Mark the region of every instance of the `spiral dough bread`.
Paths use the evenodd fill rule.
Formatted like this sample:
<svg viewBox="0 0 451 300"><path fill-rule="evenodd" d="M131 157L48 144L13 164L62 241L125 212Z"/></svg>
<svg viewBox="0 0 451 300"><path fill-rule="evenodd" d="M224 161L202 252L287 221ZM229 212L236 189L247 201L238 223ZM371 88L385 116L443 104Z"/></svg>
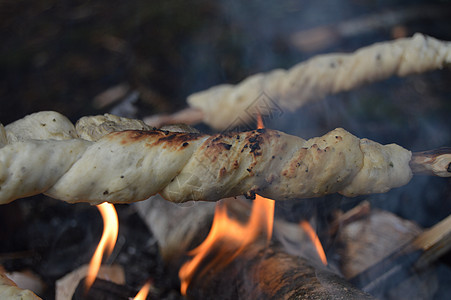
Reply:
<svg viewBox="0 0 451 300"><path fill-rule="evenodd" d="M42 112L34 114L0 129L0 203L7 203L15 199L41 193L69 202L87 202L94 204L106 201L114 203L126 203L142 200L159 192L165 199L175 202L194 200L216 201L222 198L244 194L251 196L255 193L277 200L314 197L337 192L347 196L384 192L407 183L413 175L409 166L411 153L396 144L382 145L366 139L359 139L340 127L322 136L306 140L274 130L263 129L243 132L208 135L160 130L130 130L111 132L113 127L125 120L111 115L92 117L96 121L94 127L99 128L99 119L110 122L110 126L102 133L77 124L77 130L65 117L53 112ZM128 129L140 129L143 123L136 120L127 125ZM96 133L92 139L86 132ZM85 136L84 140L74 136ZM28 126L29 130L22 130Z"/></svg>
<svg viewBox="0 0 451 300"><path fill-rule="evenodd" d="M327 95L350 90L365 83L377 81L394 75L403 76L441 68L446 65L451 63L451 43L442 41L420 34L416 34L411 38L399 39L394 41L379 43L362 48L352 54L331 54L318 56L297 65L288 70L279 69L266 73L259 73L247 78L237 85L224 84L193 94L187 98L191 107L199 109L203 114L203 121L216 129L226 129L231 123L236 126L245 123L255 117L256 112L267 114L286 110L293 111L312 101L320 99Z"/></svg>

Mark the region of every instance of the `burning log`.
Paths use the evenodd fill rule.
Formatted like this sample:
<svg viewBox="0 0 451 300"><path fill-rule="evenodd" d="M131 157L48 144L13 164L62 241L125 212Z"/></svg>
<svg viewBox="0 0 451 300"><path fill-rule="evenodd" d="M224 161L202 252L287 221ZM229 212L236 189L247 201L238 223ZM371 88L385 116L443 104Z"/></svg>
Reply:
<svg viewBox="0 0 451 300"><path fill-rule="evenodd" d="M365 83L384 79L393 75L404 76L442 68L451 62L451 43L442 41L420 34L416 34L411 38L399 39L394 41L375 44L361 49L351 54L332 54L318 56L297 65L288 70L277 69L267 73L250 76L237 85L224 84L190 95L188 99L189 106L202 112L203 116L200 120L214 128L223 130L229 127L232 121L237 126L251 120L259 112L265 114L273 111L286 110L293 111L312 101L322 98L327 95L350 90ZM271 101L258 102L263 92ZM199 112L192 111L193 116L198 116Z"/></svg>
<svg viewBox="0 0 451 300"><path fill-rule="evenodd" d="M367 139L360 139L340 128L336 129L321 137L306 140L277 131L265 129L234 133L226 133L209 136L196 133L177 132L165 130L130 130L107 133L118 129L142 127L142 122L112 116L108 116L110 124L96 123L99 117L92 117L92 126L74 128L66 118L54 112L44 112L34 114L1 128L4 146L0 150L0 203L7 203L15 199L41 193L70 202L88 202L96 204L106 201L114 203L124 203L142 200L160 192L166 199L175 202L194 200L216 201L224 197L246 194L251 198L256 193L278 200L315 197L337 192L347 196L385 192L392 188L402 186L410 180L412 173L409 163L411 159L411 152L395 144L382 145ZM441 176L451 176L451 172L447 171L437 173ZM451 157L447 156L439 164L449 167L442 162ZM73 138L82 135L85 139ZM120 127L126 120L128 125Z"/></svg>
<svg viewBox="0 0 451 300"><path fill-rule="evenodd" d="M215 259L215 254L233 254L235 250L233 243L224 242L215 244L203 261L187 287L186 294L189 299L323 299L371 299L370 296L358 290L341 278L324 267L313 263L306 259L287 254L280 248L273 245L267 248L267 243L259 241L249 244L234 259L229 260L221 256ZM147 223L159 242L161 252L170 270L178 270L184 261L186 251L199 243L205 236L212 218L214 206L210 203L196 203L191 207L181 207L166 201L160 196L154 196L147 201L136 203L137 210ZM227 203L233 206L240 202L235 199L230 199ZM201 271L208 265L212 266L206 271ZM179 243L182 236L183 244ZM223 264L224 260L230 263Z"/></svg>
<svg viewBox="0 0 451 300"><path fill-rule="evenodd" d="M370 296L360 291L340 277L330 271L319 266L314 266L305 259L287 254L276 247L267 247L253 243L247 250L229 264L219 269L212 269L201 276L195 276L188 288L187 293L188 299L280 299L373 299Z"/></svg>

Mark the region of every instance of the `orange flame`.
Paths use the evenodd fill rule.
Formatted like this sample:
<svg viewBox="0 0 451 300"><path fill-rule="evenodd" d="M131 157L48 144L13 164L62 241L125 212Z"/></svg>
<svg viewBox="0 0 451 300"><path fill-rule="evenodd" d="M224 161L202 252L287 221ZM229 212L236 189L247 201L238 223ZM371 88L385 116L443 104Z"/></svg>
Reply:
<svg viewBox="0 0 451 300"><path fill-rule="evenodd" d="M235 258L250 244L262 235L266 235L267 242L269 242L272 236L274 217L275 201L256 195L252 208L250 217L247 224L244 225L237 221L229 218L226 208L221 202L218 202L215 209L215 213L211 229L205 240L197 247L187 254L194 256L191 260L186 262L179 271L179 277L181 280L181 293L185 296L188 287L194 275L195 271L199 266L203 260L211 251L215 245L225 243L228 245L227 249L219 249L215 258L213 258L199 275L204 274L206 270L215 267L219 268L228 264ZM257 129L264 129L264 124L261 114L257 112ZM230 252L228 250L231 245L237 250Z"/></svg>
<svg viewBox="0 0 451 300"><path fill-rule="evenodd" d="M258 111L257 116L257 129L261 129L265 128L262 117L262 116Z"/></svg>
<svg viewBox="0 0 451 300"><path fill-rule="evenodd" d="M226 243L228 246L233 245L236 250L231 253L226 250L222 251L219 249L217 255L205 268L200 275L210 268L215 267L219 268L229 263L251 243L257 239L262 234L266 235L267 241L271 240L273 226L274 212L274 201L260 196L256 195L248 223L244 225L228 216L226 208L221 201L217 203L213 223L207 238L197 247L189 252L189 255L193 255L193 258L182 266L179 272L179 276L181 280L181 293L185 296L189 284L194 276L195 271L203 260L211 251L214 245Z"/></svg>
<svg viewBox="0 0 451 300"><path fill-rule="evenodd" d="M149 279L143 286L133 299L134 300L144 300L146 299L150 289L151 285L151 281Z"/></svg>
<svg viewBox="0 0 451 300"><path fill-rule="evenodd" d="M105 202L97 206L102 216L104 224L104 227L102 236L98 246L90 262L89 267L88 274L85 281L85 289L87 292L92 285L96 277L100 267L104 253L108 256L112 253L117 240L119 224L118 226L118 217L113 204Z"/></svg>
<svg viewBox="0 0 451 300"><path fill-rule="evenodd" d="M264 198L256 194L256 198L254 202L254 206L257 214L261 215L266 214L266 220L261 220L255 221L258 219L254 220L255 224L252 224L254 213L251 216L251 220L250 225L253 226L253 225L257 226L266 225L266 232L272 233L272 231L274 220L274 214L275 200ZM265 128L262 116L259 111L257 114L257 129L263 129ZM272 236L268 235L268 242ZM265 199L265 201L261 200Z"/></svg>
<svg viewBox="0 0 451 300"><path fill-rule="evenodd" d="M304 230L312 241L321 260L324 265L328 264L326 256L324 250L320 241L317 235L312 227L309 222L308 222L304 220L300 222L300 225Z"/></svg>
<svg viewBox="0 0 451 300"><path fill-rule="evenodd" d="M275 201L271 199L264 198L256 194L256 198L254 204L256 214L261 215L266 215L265 220L254 217L254 224L252 223L254 214L252 210L250 226L259 226L266 225L266 232L272 233L272 231L274 220L274 213ZM259 111L257 114L257 129L263 129L265 128L262 116ZM268 236L268 242L272 236L271 235Z"/></svg>

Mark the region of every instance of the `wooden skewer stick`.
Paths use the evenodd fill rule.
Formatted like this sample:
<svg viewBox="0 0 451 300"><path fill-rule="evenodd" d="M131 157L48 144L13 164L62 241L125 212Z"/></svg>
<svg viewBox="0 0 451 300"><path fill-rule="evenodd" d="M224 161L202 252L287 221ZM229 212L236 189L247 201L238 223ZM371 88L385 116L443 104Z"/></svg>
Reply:
<svg viewBox="0 0 451 300"><path fill-rule="evenodd" d="M182 124L193 125L202 122L203 118L203 112L196 108L186 108L173 114L164 114L149 116L144 118L143 120L147 125L159 128L164 125Z"/></svg>
<svg viewBox="0 0 451 300"><path fill-rule="evenodd" d="M451 147L438 148L440 149L421 152L414 152L411 159L410 164L413 173L416 174L433 175L441 177L451 177Z"/></svg>
<svg viewBox="0 0 451 300"><path fill-rule="evenodd" d="M331 236L335 235L340 228L340 227L348 224L354 222L354 221L370 214L371 208L370 202L366 200L345 213L343 213L334 220L330 225L329 231L329 235Z"/></svg>

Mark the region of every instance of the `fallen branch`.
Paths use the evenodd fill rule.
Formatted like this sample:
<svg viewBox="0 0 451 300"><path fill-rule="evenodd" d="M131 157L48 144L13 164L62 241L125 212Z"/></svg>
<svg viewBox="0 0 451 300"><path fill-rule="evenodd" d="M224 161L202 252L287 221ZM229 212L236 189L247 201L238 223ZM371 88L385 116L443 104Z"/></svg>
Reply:
<svg viewBox="0 0 451 300"><path fill-rule="evenodd" d="M423 272L435 262L440 257L451 249L451 216L449 216L431 228L419 234L414 238L404 243L398 240L397 243L401 242L402 246L392 251L392 253L382 260L350 279L352 283L365 291L373 294L381 290L395 286L414 275Z"/></svg>
<svg viewBox="0 0 451 300"><path fill-rule="evenodd" d="M423 233L415 238L412 242L412 248L415 249L421 250L422 253L419 259L415 263L415 269L422 269L429 266L433 263L439 258L446 253L451 249L451 215L446 218Z"/></svg>

